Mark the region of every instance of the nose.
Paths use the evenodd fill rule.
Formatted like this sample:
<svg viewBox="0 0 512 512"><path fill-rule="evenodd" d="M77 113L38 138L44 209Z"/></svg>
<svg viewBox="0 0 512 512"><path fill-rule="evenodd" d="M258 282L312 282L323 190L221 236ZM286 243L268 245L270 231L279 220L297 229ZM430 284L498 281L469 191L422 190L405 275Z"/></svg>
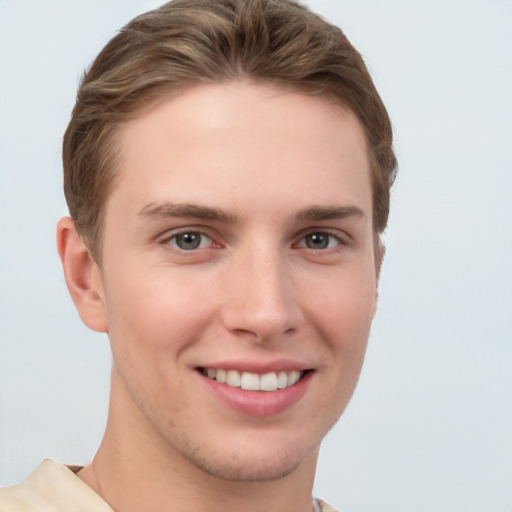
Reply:
<svg viewBox="0 0 512 512"><path fill-rule="evenodd" d="M280 337L295 332L301 322L301 310L291 268L285 257L276 250L265 249L260 247L237 255L230 263L230 267L225 276L222 310L221 314L223 322L226 328L240 336L245 336L261 342L270 342L276 340Z"/></svg>

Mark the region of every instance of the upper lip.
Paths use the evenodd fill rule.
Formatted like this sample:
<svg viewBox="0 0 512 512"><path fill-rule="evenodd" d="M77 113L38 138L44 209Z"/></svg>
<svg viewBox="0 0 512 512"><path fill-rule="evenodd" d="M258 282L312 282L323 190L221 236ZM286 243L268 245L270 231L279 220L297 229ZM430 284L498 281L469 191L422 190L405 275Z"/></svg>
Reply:
<svg viewBox="0 0 512 512"><path fill-rule="evenodd" d="M233 370L237 370L240 372L249 372L259 374L264 374L272 372L289 371L297 370L302 371L310 370L314 369L314 365L299 361L287 359L280 359L282 360L266 361L232 360L226 361L226 360L215 362L206 362L203 364L197 365L197 368Z"/></svg>

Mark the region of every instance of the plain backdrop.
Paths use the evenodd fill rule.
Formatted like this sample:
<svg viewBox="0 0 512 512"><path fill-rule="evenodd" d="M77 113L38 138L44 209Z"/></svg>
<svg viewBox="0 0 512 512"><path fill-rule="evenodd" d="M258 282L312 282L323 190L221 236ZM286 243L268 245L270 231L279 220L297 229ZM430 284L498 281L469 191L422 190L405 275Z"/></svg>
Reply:
<svg viewBox="0 0 512 512"><path fill-rule="evenodd" d="M344 416L325 440L318 467L316 493L344 512L512 512L512 129L512 2L508 0L415 1L367 0L311 0L306 3L340 26L363 55L390 113L394 125L400 169L393 196L386 255L380 287L380 301L359 386ZM20 481L47 456L68 463L86 463L100 442L107 410L110 356L106 337L87 330L80 322L65 288L55 248L54 233L56 220L67 212L61 189L60 145L81 73L108 39L130 18L161 3L153 0L0 0L0 485Z"/></svg>

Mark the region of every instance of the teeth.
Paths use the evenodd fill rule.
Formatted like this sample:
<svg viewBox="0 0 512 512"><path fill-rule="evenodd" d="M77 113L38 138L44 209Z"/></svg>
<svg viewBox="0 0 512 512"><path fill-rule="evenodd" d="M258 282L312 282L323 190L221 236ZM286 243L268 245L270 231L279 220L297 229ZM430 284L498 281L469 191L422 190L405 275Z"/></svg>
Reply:
<svg viewBox="0 0 512 512"><path fill-rule="evenodd" d="M277 380L277 386L279 389L286 388L288 385L288 377L286 372L282 371L278 373Z"/></svg>
<svg viewBox="0 0 512 512"><path fill-rule="evenodd" d="M233 387L240 387L245 390L256 391L273 391L291 386L297 383L303 375L303 371L295 370L289 371L271 372L261 375L249 372L243 372L241 373L236 370L227 370L219 369L217 370L208 368L202 371L204 375L210 378Z"/></svg>
<svg viewBox="0 0 512 512"><path fill-rule="evenodd" d="M227 373L226 384L231 385L229 386L237 387L241 386L241 378L239 372L235 370L229 370Z"/></svg>
<svg viewBox="0 0 512 512"><path fill-rule="evenodd" d="M288 386L290 386L296 383L300 378L300 372L296 370L293 370L288 376Z"/></svg>
<svg viewBox="0 0 512 512"><path fill-rule="evenodd" d="M216 375L216 380L222 383L226 383L227 379L226 371L224 370L217 370Z"/></svg>
<svg viewBox="0 0 512 512"><path fill-rule="evenodd" d="M245 390L259 391L260 387L260 377L256 374L247 372L243 372L241 376L241 380L240 387Z"/></svg>
<svg viewBox="0 0 512 512"><path fill-rule="evenodd" d="M277 376L275 372L271 372L273 373L268 373L261 376L260 379L260 389L264 391L273 391L277 390Z"/></svg>

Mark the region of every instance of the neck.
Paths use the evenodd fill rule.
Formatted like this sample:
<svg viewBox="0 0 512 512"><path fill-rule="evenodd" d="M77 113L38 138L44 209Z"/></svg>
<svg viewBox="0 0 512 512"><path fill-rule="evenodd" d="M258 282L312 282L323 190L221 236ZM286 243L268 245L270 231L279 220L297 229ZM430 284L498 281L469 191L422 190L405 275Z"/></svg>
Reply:
<svg viewBox="0 0 512 512"><path fill-rule="evenodd" d="M211 474L198 467L176 450L164 439L149 428L137 414L126 415L126 396L120 400L119 385L113 382L110 409L105 435L93 462L82 470L78 476L91 487L117 512L166 512L171 509L175 512L187 512L191 510L199 512L231 512L243 510L247 512L312 512L311 496L318 449L309 453L300 465L286 476L273 480L247 482L225 479Z"/></svg>

